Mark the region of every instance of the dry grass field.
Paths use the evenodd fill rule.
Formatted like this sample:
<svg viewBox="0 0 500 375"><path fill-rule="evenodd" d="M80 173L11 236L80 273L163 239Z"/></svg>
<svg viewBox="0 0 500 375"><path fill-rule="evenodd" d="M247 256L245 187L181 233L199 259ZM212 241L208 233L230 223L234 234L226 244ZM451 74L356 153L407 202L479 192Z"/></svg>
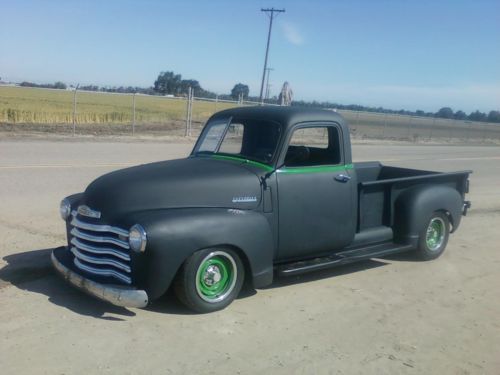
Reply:
<svg viewBox="0 0 500 375"><path fill-rule="evenodd" d="M0 86L0 123L21 124L67 124L72 122L73 106L73 92L68 90L59 90ZM76 124L131 124L133 117L133 94L114 94L93 92L77 91ZM140 95L136 95L136 124L155 124L184 119L186 115L186 99L181 99ZM221 103L196 101L193 107L193 119L207 119L214 111L234 107L233 103Z"/></svg>
<svg viewBox="0 0 500 375"><path fill-rule="evenodd" d="M350 125L352 137L356 139L384 139L416 142L420 141L494 143L500 142L500 125L474 122L366 112L338 111L346 118ZM60 133L71 131L72 127L67 125L73 122L73 92L68 90L57 90L33 88L0 86L0 131ZM131 132L133 119L133 95L78 91L76 117L77 134L127 134ZM184 98L170 98L157 96L135 95L135 120L136 130L141 134L158 134L179 136L184 134L187 104ZM195 99L192 109L193 129L192 135L196 136L206 120L216 111L236 106L236 103L218 102Z"/></svg>

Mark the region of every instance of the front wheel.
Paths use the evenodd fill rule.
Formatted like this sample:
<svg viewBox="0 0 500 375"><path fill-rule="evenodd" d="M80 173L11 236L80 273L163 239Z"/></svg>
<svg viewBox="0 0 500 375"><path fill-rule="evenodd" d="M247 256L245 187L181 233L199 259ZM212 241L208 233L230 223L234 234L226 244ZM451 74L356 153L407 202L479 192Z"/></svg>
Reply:
<svg viewBox="0 0 500 375"><path fill-rule="evenodd" d="M421 259L426 260L434 259L440 256L445 249L448 241L450 229L450 224L448 216L442 212L434 212L429 219L426 226L421 231L419 237L419 242L417 252Z"/></svg>
<svg viewBox="0 0 500 375"><path fill-rule="evenodd" d="M228 306L238 295L242 287L244 279L244 267L242 262L238 255L235 251L228 249L205 249L195 253L186 260L181 269L177 277L175 284L175 292L180 301L189 308L200 313L205 313L220 310Z"/></svg>

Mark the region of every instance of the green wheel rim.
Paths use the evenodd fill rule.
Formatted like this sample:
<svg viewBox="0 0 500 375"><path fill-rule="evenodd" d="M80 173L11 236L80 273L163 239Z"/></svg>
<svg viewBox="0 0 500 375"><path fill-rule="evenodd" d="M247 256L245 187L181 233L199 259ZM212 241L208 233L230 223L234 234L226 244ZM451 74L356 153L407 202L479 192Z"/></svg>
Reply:
<svg viewBox="0 0 500 375"><path fill-rule="evenodd" d="M434 217L430 222L426 232L426 244L428 249L432 251L438 250L441 246L444 240L446 227L444 222L442 218L438 217Z"/></svg>
<svg viewBox="0 0 500 375"><path fill-rule="evenodd" d="M237 269L235 261L231 255L223 251L216 251L211 253L206 257L201 262L196 275L196 289L199 296L204 300L211 303L220 302L228 296L234 288L237 276Z"/></svg>

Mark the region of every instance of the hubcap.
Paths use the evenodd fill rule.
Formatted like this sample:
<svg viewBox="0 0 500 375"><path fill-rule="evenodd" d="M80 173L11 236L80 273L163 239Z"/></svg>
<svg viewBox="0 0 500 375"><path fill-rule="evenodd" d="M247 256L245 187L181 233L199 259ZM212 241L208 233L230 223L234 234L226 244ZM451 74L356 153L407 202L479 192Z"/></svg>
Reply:
<svg viewBox="0 0 500 375"><path fill-rule="evenodd" d="M237 275L237 269L235 261L231 255L223 251L214 251L206 256L199 266L196 276L196 289L199 296L204 300L211 303L219 302L226 298L232 291L236 283Z"/></svg>
<svg viewBox="0 0 500 375"><path fill-rule="evenodd" d="M208 286L212 286L217 283L220 282L221 278L222 278L220 269L215 265L210 265L206 270L206 271L203 277L204 279L204 283Z"/></svg>
<svg viewBox="0 0 500 375"><path fill-rule="evenodd" d="M434 251L438 250L442 244L444 240L445 236L445 229L446 227L444 221L440 217L436 217L431 220L427 229L426 236L426 244L429 250Z"/></svg>

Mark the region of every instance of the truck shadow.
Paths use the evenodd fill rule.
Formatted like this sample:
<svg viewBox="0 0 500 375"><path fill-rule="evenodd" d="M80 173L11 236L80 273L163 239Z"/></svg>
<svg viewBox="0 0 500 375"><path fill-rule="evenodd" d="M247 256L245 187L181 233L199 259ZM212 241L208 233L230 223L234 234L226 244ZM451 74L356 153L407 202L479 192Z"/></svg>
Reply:
<svg viewBox="0 0 500 375"><path fill-rule="evenodd" d="M87 295L81 291L68 284L57 275L52 266L50 259L52 248L22 252L6 256L2 258L7 264L0 271L0 289L12 285L21 290L48 296L49 302L67 309L77 314L112 321L124 321L124 318L136 316L135 312L126 308L115 306ZM189 315L194 314L177 301L171 289L164 296L147 307L147 311L177 315ZM255 294L255 290L244 290L238 298L243 298Z"/></svg>
<svg viewBox="0 0 500 375"><path fill-rule="evenodd" d="M65 308L77 314L90 317L112 321L123 321L128 317L134 317L136 313L126 308L115 306L87 295L63 281L53 269L50 260L51 249L41 249L4 256L3 260L7 263L0 271L0 289L12 285L22 290L47 296L49 301L54 304ZM361 262L308 273L302 275L289 277L275 277L273 284L261 289L271 289L285 287L300 283L305 283L371 269L387 265L388 263L378 260L367 260ZM176 315L192 315L197 314L190 311L177 301L171 288L164 296L146 308L150 312L164 313ZM246 284L237 299L247 298L258 294L256 290Z"/></svg>
<svg viewBox="0 0 500 375"><path fill-rule="evenodd" d="M14 254L6 256L2 259L7 263L0 271L0 289L12 285L21 290L41 294L47 296L49 301L54 304L65 308L78 314L95 318L113 321L123 321L123 317L131 317L136 315L133 311L112 305L91 297L76 289L66 283L60 278L56 274L52 267L50 256L52 249L41 249Z"/></svg>
<svg viewBox="0 0 500 375"><path fill-rule="evenodd" d="M201 314L190 310L186 307L180 303L176 297L172 287L171 286L163 296L146 307L147 310L152 312L161 313L180 315L199 315ZM236 299L242 299L250 297L256 295L257 291L247 282L243 287Z"/></svg>

